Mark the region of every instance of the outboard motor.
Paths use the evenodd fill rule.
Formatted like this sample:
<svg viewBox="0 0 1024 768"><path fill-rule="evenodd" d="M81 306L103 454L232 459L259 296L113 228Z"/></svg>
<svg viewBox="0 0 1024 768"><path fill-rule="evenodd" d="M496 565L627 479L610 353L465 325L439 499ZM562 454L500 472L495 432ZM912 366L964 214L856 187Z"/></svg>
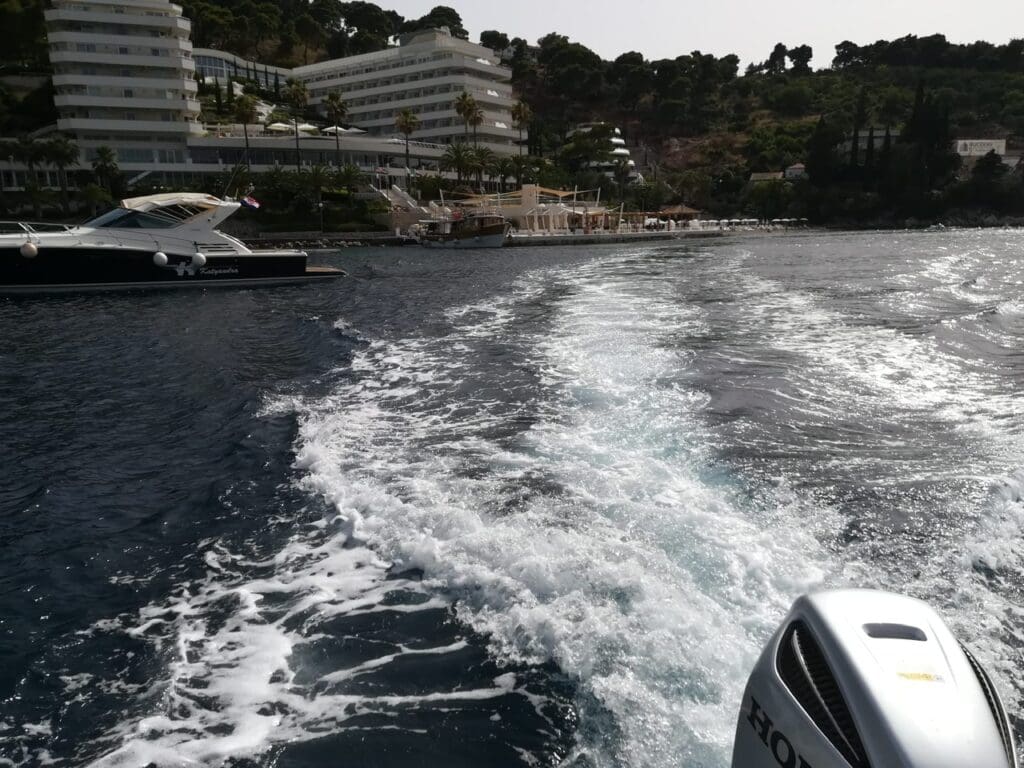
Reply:
<svg viewBox="0 0 1024 768"><path fill-rule="evenodd" d="M984 669L928 605L915 599L872 590L838 590L800 597L762 654L748 682L737 725L732 764L735 768L1019 768L1012 733L1002 702Z"/></svg>

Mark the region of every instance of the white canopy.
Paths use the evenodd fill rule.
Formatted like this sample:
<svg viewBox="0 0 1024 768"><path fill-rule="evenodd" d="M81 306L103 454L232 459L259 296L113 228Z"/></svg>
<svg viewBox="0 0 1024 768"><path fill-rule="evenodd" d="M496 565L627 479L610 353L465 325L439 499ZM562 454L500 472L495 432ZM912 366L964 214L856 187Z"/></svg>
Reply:
<svg viewBox="0 0 1024 768"><path fill-rule="evenodd" d="M310 124L306 123L298 124L298 131L303 132L312 132L318 130L317 126Z"/></svg>
<svg viewBox="0 0 1024 768"><path fill-rule="evenodd" d="M174 193L165 193L124 199L119 202L121 207L132 210L147 211L155 208L173 205L184 205L208 207L225 205L225 201L208 194L200 193L189 193L178 192Z"/></svg>
<svg viewBox="0 0 1024 768"><path fill-rule="evenodd" d="M325 134L346 133L347 131L346 129L340 126L335 125L324 128L321 132Z"/></svg>
<svg viewBox="0 0 1024 768"><path fill-rule="evenodd" d="M270 131L281 132L293 132L294 130L293 126L279 122L275 122L277 123L272 123L266 126L266 130Z"/></svg>

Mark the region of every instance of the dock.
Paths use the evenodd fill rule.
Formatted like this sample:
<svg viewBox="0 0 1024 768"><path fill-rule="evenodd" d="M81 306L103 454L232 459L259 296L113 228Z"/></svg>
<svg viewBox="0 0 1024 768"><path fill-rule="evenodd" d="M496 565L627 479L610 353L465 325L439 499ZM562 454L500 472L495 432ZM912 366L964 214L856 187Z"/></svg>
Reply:
<svg viewBox="0 0 1024 768"><path fill-rule="evenodd" d="M640 243L681 240L695 240L722 237L724 232L717 230L676 230L671 231L637 232L606 232L542 234L542 233L531 234L513 233L506 242L508 247L559 246L602 244Z"/></svg>

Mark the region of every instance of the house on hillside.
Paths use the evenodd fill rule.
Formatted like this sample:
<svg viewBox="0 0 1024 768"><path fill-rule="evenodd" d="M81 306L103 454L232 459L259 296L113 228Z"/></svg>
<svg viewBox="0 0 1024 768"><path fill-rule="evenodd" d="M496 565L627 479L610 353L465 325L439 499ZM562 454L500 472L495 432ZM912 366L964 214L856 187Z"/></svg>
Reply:
<svg viewBox="0 0 1024 768"><path fill-rule="evenodd" d="M809 178L808 176L805 163L796 163L786 168L784 172L784 178L788 181L792 181Z"/></svg>
<svg viewBox="0 0 1024 768"><path fill-rule="evenodd" d="M784 173L782 170L777 172L766 172L752 173L748 182L751 185L785 180Z"/></svg>
<svg viewBox="0 0 1024 768"><path fill-rule="evenodd" d="M983 157L994 152L1011 171L1016 169L1020 161L1020 151L1008 152L1007 139L980 139L958 138L953 142L953 149L961 158L960 176L965 177L970 175L978 161Z"/></svg>

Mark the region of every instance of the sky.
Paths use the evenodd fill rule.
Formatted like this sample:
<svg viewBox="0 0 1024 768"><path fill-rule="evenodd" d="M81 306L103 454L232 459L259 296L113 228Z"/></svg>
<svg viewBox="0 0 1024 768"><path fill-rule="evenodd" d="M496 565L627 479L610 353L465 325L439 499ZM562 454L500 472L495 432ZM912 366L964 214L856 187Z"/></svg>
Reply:
<svg viewBox="0 0 1024 768"><path fill-rule="evenodd" d="M731 52L739 55L744 65L765 60L777 41L792 47L808 43L815 50L814 68L830 66L836 44L846 39L861 44L913 34L923 36L942 32L953 42L972 42L980 39L1002 44L1014 37L1024 37L1024 0L764 0L490 0L376 0L377 4L409 18L421 17L436 5L447 5L458 10L474 42L482 30L495 29L533 42L553 30L591 48L607 60L629 50L641 51L648 59L671 58L696 50L721 56Z"/></svg>

